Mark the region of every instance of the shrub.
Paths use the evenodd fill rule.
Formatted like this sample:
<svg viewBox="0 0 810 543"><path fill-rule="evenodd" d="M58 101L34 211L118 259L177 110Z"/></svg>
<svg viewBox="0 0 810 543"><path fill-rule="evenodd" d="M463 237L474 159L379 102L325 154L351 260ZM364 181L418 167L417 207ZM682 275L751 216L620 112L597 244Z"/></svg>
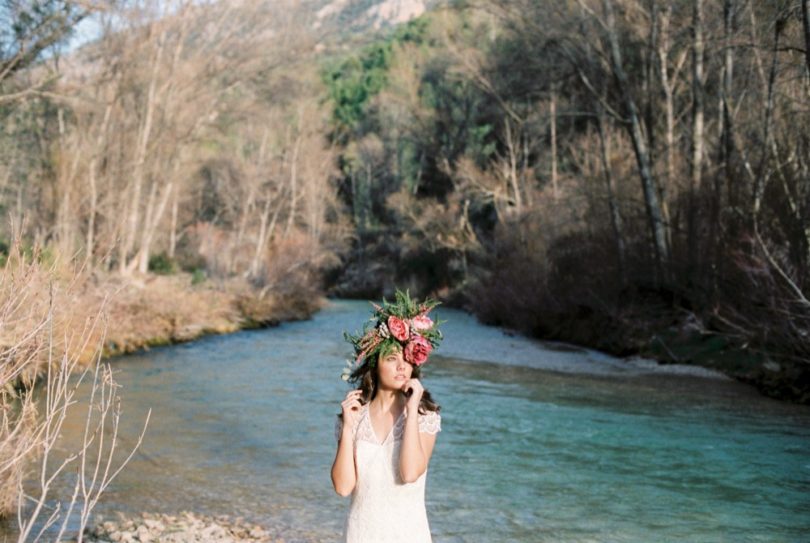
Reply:
<svg viewBox="0 0 810 543"><path fill-rule="evenodd" d="M192 273L191 284L196 285L201 283L205 281L207 277L205 270L199 268L195 268Z"/></svg>
<svg viewBox="0 0 810 543"><path fill-rule="evenodd" d="M177 269L176 263L164 253L160 253L150 257L148 268L151 272L161 275L170 275L176 273Z"/></svg>
<svg viewBox="0 0 810 543"><path fill-rule="evenodd" d="M56 266L46 267L36 247L26 252L16 240L9 249L7 261L0 271L0 418L0 518L17 518L20 541L45 539L61 541L68 530L84 531L93 507L104 490L133 455L131 454L118 466L113 464L120 412L116 385L109 365L101 363L100 356L104 335L101 305L95 308L95 315L84 314L72 291L83 279L75 276L64 282L57 280ZM66 443L61 436L69 406L82 403L91 404L86 422L90 430L76 443ZM69 473L75 475L75 486L64 496L54 496L52 482ZM83 401L78 395L76 379L92 381L88 399ZM92 365L84 365L88 347L92 350ZM61 505L55 511L47 505L54 500ZM134 448L139 448L143 436L142 432ZM52 251L48 259L59 260Z"/></svg>

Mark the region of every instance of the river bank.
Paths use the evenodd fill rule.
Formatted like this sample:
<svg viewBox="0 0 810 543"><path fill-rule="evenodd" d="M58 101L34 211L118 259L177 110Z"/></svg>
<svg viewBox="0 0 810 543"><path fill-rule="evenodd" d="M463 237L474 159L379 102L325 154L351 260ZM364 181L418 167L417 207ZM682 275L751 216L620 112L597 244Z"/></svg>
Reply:
<svg viewBox="0 0 810 543"><path fill-rule="evenodd" d="M620 358L641 357L654 360L660 364L690 365L719 372L733 379L753 386L763 395L782 401L810 405L810 364L805 360L780 355L732 333L727 322L719 316L699 315L661 297L626 296L621 304L598 304L593 300L584 300L581 304L564 303L542 295L541 287L511 290L504 281L495 281L466 289L445 289L437 293L444 306L463 310L473 315L483 324L503 327L536 339L564 342L576 346L600 351ZM327 292L342 297L377 297L372 293L394 288L385 279L386 273L378 273L373 282L360 281L360 274L350 271Z"/></svg>
<svg viewBox="0 0 810 543"><path fill-rule="evenodd" d="M187 342L209 334L221 334L276 325L282 322L306 319L312 316L324 303L316 288L304 285L279 291L256 289L244 280L210 281L196 282L191 274L180 273L169 276L152 275L138 280L111 279L104 287L104 291L116 290L106 309L108 324L104 339L104 356L113 356L135 352L149 347Z"/></svg>
<svg viewBox="0 0 810 543"><path fill-rule="evenodd" d="M653 359L660 364L690 365L714 370L755 387L761 394L779 400L810 406L810 366L806 361L781 357L776 354L754 348L715 328L692 313L667 311L658 307L628 306L620 313L599 312L590 307L581 306L570 312L548 312L538 315L529 327L522 327L520 322L515 322L507 315L478 312L477 316L486 324L509 326L538 339L560 341L597 350L619 357L641 357Z"/></svg>
<svg viewBox="0 0 810 543"><path fill-rule="evenodd" d="M282 322L309 319L325 302L316 287L297 282L282 289L259 289L242 279L207 280L188 273L165 275L152 274L128 277L112 274L74 275L64 279L35 270L14 292L17 298L26 300L27 304L10 326L5 327L2 341L4 345L13 345L30 330L39 330L40 335L48 326L53 328L53 347L58 355L64 354L82 366L89 364L100 355L105 358L128 354L158 346L188 342L207 335L232 333L237 331L277 325ZM49 353L40 349L31 356L19 378L25 383L44 371L45 365L41 362Z"/></svg>

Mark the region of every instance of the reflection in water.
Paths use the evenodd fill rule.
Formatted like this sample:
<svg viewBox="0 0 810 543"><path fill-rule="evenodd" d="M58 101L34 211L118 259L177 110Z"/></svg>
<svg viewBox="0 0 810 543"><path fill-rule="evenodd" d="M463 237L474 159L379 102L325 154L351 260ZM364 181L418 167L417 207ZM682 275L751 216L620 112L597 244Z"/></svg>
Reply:
<svg viewBox="0 0 810 543"><path fill-rule="evenodd" d="M443 407L443 424L428 476L427 503L434 541L799 541L810 532L810 410L761 398L750 388L724 379L662 374L643 364L628 364L588 350L546 349L543 344L481 326L462 313L439 309L447 339L425 370L425 383ZM366 303L340 300L307 322L284 324L277 328L216 337L115 360L114 365L124 404L123 446L131 445L149 408L154 410L144 446L97 506L97 513L193 510L208 514L228 514L284 529L288 541L335 541L339 536L348 502L334 494L328 475L334 453L333 421L346 387L339 377L348 348L341 339L342 329L358 329L368 314ZM81 429L78 412L65 437Z"/></svg>

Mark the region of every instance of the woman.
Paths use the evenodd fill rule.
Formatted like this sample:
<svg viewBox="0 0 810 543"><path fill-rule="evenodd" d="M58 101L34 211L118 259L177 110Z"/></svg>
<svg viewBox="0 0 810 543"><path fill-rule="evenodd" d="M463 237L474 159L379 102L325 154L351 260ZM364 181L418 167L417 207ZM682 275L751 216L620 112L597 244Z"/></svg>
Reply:
<svg viewBox="0 0 810 543"><path fill-rule="evenodd" d="M360 387L349 391L341 405L342 412L337 421L335 431L338 447L331 474L334 487L338 494L353 497L345 527L345 542L350 543L430 543L431 539L424 502L425 478L441 422L439 409L419 380L421 369L431 351L441 341L441 333L428 315L437 302L426 300L422 305L412 301L407 293L397 291L395 302L376 306L371 322L362 335L345 335L355 348L355 362L343 378Z"/></svg>

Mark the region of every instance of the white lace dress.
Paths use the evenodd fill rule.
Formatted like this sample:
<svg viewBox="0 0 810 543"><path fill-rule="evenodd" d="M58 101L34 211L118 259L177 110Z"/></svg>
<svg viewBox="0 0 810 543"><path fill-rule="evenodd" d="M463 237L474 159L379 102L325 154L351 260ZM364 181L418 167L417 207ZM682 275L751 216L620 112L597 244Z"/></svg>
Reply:
<svg viewBox="0 0 810 543"><path fill-rule="evenodd" d="M344 539L345 543L431 543L431 539L424 501L427 470L413 483L402 483L398 468L401 443L406 417L404 412L396 421L387 437L380 441L376 436L368 414L368 405L363 405L353 437L357 480L352 496L349 513L345 524ZM441 429L441 416L434 411L418 416L418 428L421 433L437 434ZM335 437L339 441L343 422L338 417L335 427Z"/></svg>

